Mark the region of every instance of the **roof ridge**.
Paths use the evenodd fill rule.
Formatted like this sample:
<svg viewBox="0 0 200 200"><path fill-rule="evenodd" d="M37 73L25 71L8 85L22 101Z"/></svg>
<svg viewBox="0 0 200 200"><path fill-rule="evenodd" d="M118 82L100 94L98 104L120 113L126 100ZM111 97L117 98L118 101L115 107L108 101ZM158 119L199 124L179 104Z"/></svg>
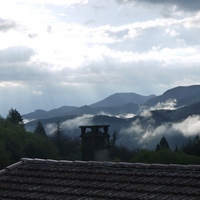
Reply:
<svg viewBox="0 0 200 200"><path fill-rule="evenodd" d="M4 174L5 173L8 171L12 170L23 164L23 161L20 160L19 162L12 164L1 170L0 171L0 175Z"/></svg>
<svg viewBox="0 0 200 200"><path fill-rule="evenodd" d="M68 160L59 160L49 159L31 158L21 158L23 159L19 160L25 164L29 163L36 164L40 163L47 164L52 164L67 165L92 166L107 167L126 168L148 169L161 169L165 170L165 169L184 170L189 170L200 171L200 165L192 165L172 164L164 164L154 163L150 164L144 163L138 163L122 162L102 161L86 161L76 160L72 161ZM17 163L15 163L12 168L12 165L8 167L9 169L14 168L15 165L18 166Z"/></svg>
<svg viewBox="0 0 200 200"><path fill-rule="evenodd" d="M128 168L147 169L160 169L165 170L169 169L176 170L187 170L200 171L200 165L193 165L169 164L164 164L154 163L150 164L144 163L137 163L121 162L101 161L84 161L76 160L72 161L68 160L58 160L50 159L32 158L21 158L19 162L13 164L1 170L0 171L0 176L8 171L12 170L23 164L29 164L27 163L34 164L39 164L37 163L44 164L58 164L64 166L68 165L81 166L85 166L104 167L111 167L120 169Z"/></svg>

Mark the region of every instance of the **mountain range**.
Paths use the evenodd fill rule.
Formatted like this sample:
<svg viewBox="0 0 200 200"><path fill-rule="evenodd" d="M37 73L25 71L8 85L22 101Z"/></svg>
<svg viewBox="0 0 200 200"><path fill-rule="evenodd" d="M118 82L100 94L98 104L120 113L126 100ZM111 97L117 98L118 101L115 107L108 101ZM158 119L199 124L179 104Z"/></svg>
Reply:
<svg viewBox="0 0 200 200"><path fill-rule="evenodd" d="M139 106L143 104L150 99L156 96L155 95L145 96L144 96L134 93L116 93L100 101L90 105L85 105L80 107L70 106L64 106L57 109L50 110L50 111L39 110L23 115L23 118L31 120L32 119L43 119L62 116L67 115L74 115L93 114L95 115L103 112L108 113L112 115L123 114L128 113L132 113L136 114L139 110Z"/></svg>
<svg viewBox="0 0 200 200"><path fill-rule="evenodd" d="M200 85L193 85L191 86L181 86L173 88L169 90L168 90L161 95L159 96L157 96L146 101L145 104L149 106L154 106L158 103L160 102L164 102L168 100L169 99L176 99L177 101L177 105L178 107L194 103L199 101L200 99Z"/></svg>
<svg viewBox="0 0 200 200"><path fill-rule="evenodd" d="M154 95L145 96L134 93L117 93L90 105L85 105L80 107L72 106L66 106L48 111L43 110L39 110L23 115L23 119L30 120L26 125L27 130L33 131L39 119L44 124L47 133L52 134L56 124L59 121L62 125L64 133L76 136L80 136L80 131L78 127L81 125L96 124L110 124L110 134L115 130L119 131L118 144L124 144L131 148L139 148L143 147L154 148L161 136L165 135L171 143L172 149L176 145L182 145L185 140L190 136L197 134L200 129L200 85L192 85L190 86L179 86L166 91L161 95L158 96ZM129 114L129 118L125 117Z"/></svg>
<svg viewBox="0 0 200 200"><path fill-rule="evenodd" d="M200 100L200 85L194 85L190 86L181 86L168 90L161 95L158 96L154 95L145 96L134 93L118 93L111 95L104 99L90 105L85 105L80 107L72 106L63 106L59 108L48 111L43 110L39 109L33 112L23 115L23 118L28 120L39 119L44 119L62 116L69 115L77 115L77 116L85 114L91 114L95 115L105 113L112 115L128 114L131 113L137 115L140 110L142 105L148 107L152 107L156 106L160 102L165 102L170 99L172 100L176 99L176 106L174 107L179 107L192 104L196 102L197 104Z"/></svg>

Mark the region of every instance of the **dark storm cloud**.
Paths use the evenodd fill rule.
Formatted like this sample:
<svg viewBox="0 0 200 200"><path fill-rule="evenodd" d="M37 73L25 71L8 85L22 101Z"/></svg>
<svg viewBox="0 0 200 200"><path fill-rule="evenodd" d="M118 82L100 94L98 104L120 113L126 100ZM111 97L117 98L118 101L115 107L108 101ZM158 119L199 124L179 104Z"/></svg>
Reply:
<svg viewBox="0 0 200 200"><path fill-rule="evenodd" d="M0 31L4 32L7 31L11 29L15 29L17 27L16 23L12 20L0 18Z"/></svg>
<svg viewBox="0 0 200 200"><path fill-rule="evenodd" d="M175 5L180 9L190 11L196 11L200 10L200 1L198 0L115 0L119 3L126 3L130 2L141 3L148 3L160 5L173 5L171 6Z"/></svg>
<svg viewBox="0 0 200 200"><path fill-rule="evenodd" d="M14 47L10 47L2 50L0 50L0 63L4 63L21 62L27 61L31 58L30 57L34 55L36 53L31 48L23 46L18 46Z"/></svg>

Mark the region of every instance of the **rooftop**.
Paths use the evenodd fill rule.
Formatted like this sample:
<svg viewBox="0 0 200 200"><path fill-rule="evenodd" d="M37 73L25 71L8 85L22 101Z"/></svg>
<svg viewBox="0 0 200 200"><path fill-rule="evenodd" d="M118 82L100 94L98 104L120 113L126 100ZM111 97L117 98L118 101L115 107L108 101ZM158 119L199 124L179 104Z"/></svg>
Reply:
<svg viewBox="0 0 200 200"><path fill-rule="evenodd" d="M54 200L61 199L154 199L162 200L166 199L187 200L200 199L200 165L174 165L131 163L125 163L86 161L74 161L42 159L35 159L23 158L18 162L0 171L0 199L50 199Z"/></svg>

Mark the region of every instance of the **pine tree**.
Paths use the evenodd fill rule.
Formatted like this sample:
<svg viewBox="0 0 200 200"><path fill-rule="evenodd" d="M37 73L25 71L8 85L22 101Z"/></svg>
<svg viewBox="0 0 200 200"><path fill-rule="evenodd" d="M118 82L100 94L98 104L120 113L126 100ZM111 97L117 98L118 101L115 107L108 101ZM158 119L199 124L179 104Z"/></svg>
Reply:
<svg viewBox="0 0 200 200"><path fill-rule="evenodd" d="M63 137L62 129L61 128L60 121L58 121L56 125L56 127L57 125L56 130L54 134L54 139L57 146L61 146Z"/></svg>
<svg viewBox="0 0 200 200"><path fill-rule="evenodd" d="M11 108L8 114L6 119L10 121L12 123L16 125L24 125L22 116L20 114L16 109Z"/></svg>
<svg viewBox="0 0 200 200"><path fill-rule="evenodd" d="M34 133L41 135L46 136L46 132L44 127L42 123L40 122L42 121L38 121L38 122L34 131Z"/></svg>
<svg viewBox="0 0 200 200"><path fill-rule="evenodd" d="M163 136L161 139L159 145L158 143L155 150L158 151L162 149L170 149L169 146L169 145L165 137Z"/></svg>
<svg viewBox="0 0 200 200"><path fill-rule="evenodd" d="M112 137L112 138L110 142L110 146L113 147L117 146L116 145L116 141L118 136L118 133L115 129L113 134Z"/></svg>

